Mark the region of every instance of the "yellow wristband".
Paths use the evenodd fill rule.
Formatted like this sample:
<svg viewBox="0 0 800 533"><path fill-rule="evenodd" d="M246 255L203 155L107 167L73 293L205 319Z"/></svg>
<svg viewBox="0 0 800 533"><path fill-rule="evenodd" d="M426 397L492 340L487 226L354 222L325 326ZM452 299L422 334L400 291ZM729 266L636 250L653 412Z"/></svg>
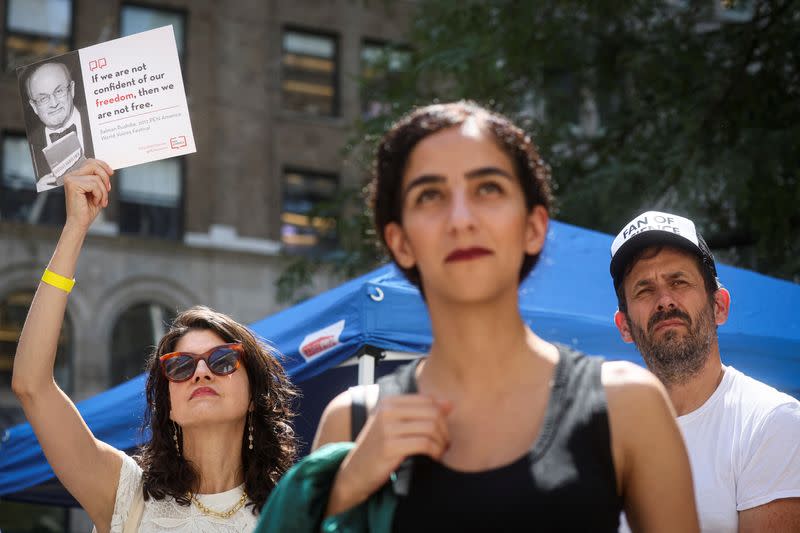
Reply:
<svg viewBox="0 0 800 533"><path fill-rule="evenodd" d="M46 268L41 279L42 282L62 290L67 293L70 293L75 283L75 279L70 279L55 273Z"/></svg>

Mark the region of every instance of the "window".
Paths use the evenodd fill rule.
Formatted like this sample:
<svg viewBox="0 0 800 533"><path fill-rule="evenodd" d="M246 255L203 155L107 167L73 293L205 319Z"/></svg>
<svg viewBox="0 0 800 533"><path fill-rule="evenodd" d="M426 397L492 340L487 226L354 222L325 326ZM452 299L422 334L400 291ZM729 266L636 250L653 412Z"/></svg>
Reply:
<svg viewBox="0 0 800 533"><path fill-rule="evenodd" d="M365 41L362 46L361 53L361 97L362 119L367 120L388 114L390 110L390 103L385 101L386 95L398 73L408 68L411 60L411 51L402 47L397 47L384 43Z"/></svg>
<svg viewBox="0 0 800 533"><path fill-rule="evenodd" d="M336 175L295 170L285 170L283 178L283 211L281 215L281 238L286 252L290 253L317 256L332 252L337 248L336 217L338 213L336 203L338 180Z"/></svg>
<svg viewBox="0 0 800 533"><path fill-rule="evenodd" d="M129 4L123 4L120 16L120 36L124 37L145 31L169 25L173 26L178 54L183 64L185 49L185 23L186 17L183 12Z"/></svg>
<svg viewBox="0 0 800 533"><path fill-rule="evenodd" d="M171 159L158 161L132 167L118 171L119 181L119 213L118 217L120 233L177 240L182 239L182 193L183 159ZM120 16L120 36L126 36L172 24L181 65L184 69L186 43L186 15L182 11L131 4L122 4Z"/></svg>
<svg viewBox="0 0 800 533"><path fill-rule="evenodd" d="M0 389L10 389L13 361L21 331L34 295L34 290L27 289L14 291L5 295L0 302ZM64 321L58 341L54 371L55 380L65 393L71 391L72 330L68 314Z"/></svg>
<svg viewBox="0 0 800 533"><path fill-rule="evenodd" d="M73 6L71 0L6 0L6 19L4 39L4 69L9 72L13 71L16 67L29 64L45 58L66 53L72 48L72 18Z"/></svg>
<svg viewBox="0 0 800 533"><path fill-rule="evenodd" d="M166 332L169 324L175 317L176 313L157 303L140 303L130 307L121 314L113 327L111 352L111 386L119 384L140 374L145 370L145 366L148 356Z"/></svg>
<svg viewBox="0 0 800 533"><path fill-rule="evenodd" d="M118 221L120 233L177 240L182 239L183 229L183 205L182 198L183 158L171 158L118 170L117 186L119 194L119 208Z"/></svg>
<svg viewBox="0 0 800 533"><path fill-rule="evenodd" d="M1 157L2 173L0 177L0 220L12 220L33 223L64 225L66 214L64 197L62 188L53 189L37 194L35 186L35 180L29 147L26 137L22 134L4 133L2 137L2 153Z"/></svg>
<svg viewBox="0 0 800 533"><path fill-rule="evenodd" d="M316 115L334 116L338 113L337 76L337 41L335 37L292 30L285 30L283 35L282 86L283 108L291 110Z"/></svg>

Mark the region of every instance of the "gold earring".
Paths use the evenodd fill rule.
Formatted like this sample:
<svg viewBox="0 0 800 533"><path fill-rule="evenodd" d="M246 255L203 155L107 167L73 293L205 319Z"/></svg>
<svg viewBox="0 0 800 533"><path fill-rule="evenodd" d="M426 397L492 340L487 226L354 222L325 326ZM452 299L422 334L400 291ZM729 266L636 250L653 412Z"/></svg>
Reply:
<svg viewBox="0 0 800 533"><path fill-rule="evenodd" d="M249 443L248 448L249 450L253 450L253 432L252 415L252 411L250 411L248 417L248 437Z"/></svg>
<svg viewBox="0 0 800 533"><path fill-rule="evenodd" d="M173 421L172 420L173 428L173 439L175 448L178 456L182 455L181 454L181 453L178 440L178 428L175 422Z"/></svg>

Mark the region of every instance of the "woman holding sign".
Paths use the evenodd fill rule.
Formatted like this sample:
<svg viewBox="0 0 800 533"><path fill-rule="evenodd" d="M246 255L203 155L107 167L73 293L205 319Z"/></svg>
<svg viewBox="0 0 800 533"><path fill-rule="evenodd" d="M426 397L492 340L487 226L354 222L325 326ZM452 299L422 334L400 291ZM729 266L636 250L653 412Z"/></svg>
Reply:
<svg viewBox="0 0 800 533"><path fill-rule="evenodd" d="M293 416L290 403L295 394L274 354L245 327L224 314L199 306L180 313L159 343L148 363L146 423L153 437L134 459L94 437L69 398L54 384L53 369L57 343L78 257L90 224L107 204L113 170L102 161L90 159L77 171L67 174L65 181L66 221L55 251L34 297L18 346L11 384L57 477L91 517L99 532L143 531L251 531L269 493L295 458L295 437L289 422Z"/></svg>
<svg viewBox="0 0 800 533"><path fill-rule="evenodd" d="M616 531L623 506L640 531L698 531L688 459L665 390L651 373L628 362L605 362L553 344L536 335L519 314L518 286L535 266L546 241L551 199L549 171L529 137L506 118L467 102L417 108L394 125L379 145L372 188L375 227L399 269L423 292L434 336L429 354L368 387L356 387L339 395L325 409L314 444L316 451L287 473L271 496L261 519L259 533L277 531L297 523L297 516L309 516L305 531L369 527L371 531Z"/></svg>

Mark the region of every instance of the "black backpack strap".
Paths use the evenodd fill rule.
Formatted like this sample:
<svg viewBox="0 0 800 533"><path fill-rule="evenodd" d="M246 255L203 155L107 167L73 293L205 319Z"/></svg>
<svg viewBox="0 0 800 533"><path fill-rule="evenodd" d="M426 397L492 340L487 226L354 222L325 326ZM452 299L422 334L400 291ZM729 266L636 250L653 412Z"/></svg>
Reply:
<svg viewBox="0 0 800 533"><path fill-rule="evenodd" d="M415 371L418 361L414 361L379 379L377 383L379 387L379 398L387 396L416 392ZM351 399L351 440L355 441L366 422L368 415L366 392L366 386L355 386L348 389Z"/></svg>
<svg viewBox="0 0 800 533"><path fill-rule="evenodd" d="M417 359L397 369L392 373L382 377L378 380L379 388L379 398L402 394L413 394L418 392L416 384L416 370L421 359ZM400 464L392 477L392 484L394 493L399 496L408 496L412 474L414 456L407 458Z"/></svg>
<svg viewBox="0 0 800 533"><path fill-rule="evenodd" d="M351 399L351 440L355 441L366 422L367 414L365 387L361 386L349 387L349 391Z"/></svg>

